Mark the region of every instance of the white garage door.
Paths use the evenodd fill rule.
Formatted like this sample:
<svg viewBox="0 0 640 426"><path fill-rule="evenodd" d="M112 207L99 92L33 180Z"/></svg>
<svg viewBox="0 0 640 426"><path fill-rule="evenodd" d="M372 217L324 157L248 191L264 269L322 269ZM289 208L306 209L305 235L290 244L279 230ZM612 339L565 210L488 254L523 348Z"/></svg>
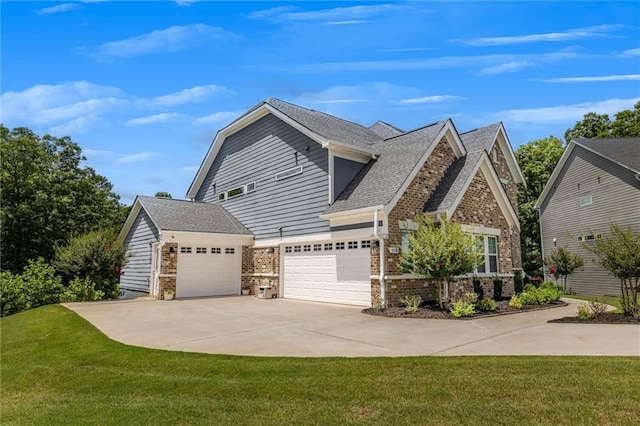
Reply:
<svg viewBox="0 0 640 426"><path fill-rule="evenodd" d="M193 245L180 245L178 252L178 264L176 282L176 297L192 297L234 295L240 294L241 280L241 247Z"/></svg>
<svg viewBox="0 0 640 426"><path fill-rule="evenodd" d="M333 241L288 245L284 246L284 297L288 298L365 306L370 306L371 302L370 267L370 240L352 240L350 241Z"/></svg>

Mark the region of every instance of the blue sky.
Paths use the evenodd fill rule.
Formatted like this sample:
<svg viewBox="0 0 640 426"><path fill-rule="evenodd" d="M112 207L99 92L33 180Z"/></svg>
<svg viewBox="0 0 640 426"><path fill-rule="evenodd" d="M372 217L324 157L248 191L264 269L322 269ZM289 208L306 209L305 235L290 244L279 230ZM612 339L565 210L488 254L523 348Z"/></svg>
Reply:
<svg viewBox="0 0 640 426"><path fill-rule="evenodd" d="M88 164L111 181L125 204L131 203L136 194L151 195L158 191L168 191L176 198L183 198L217 130L263 99L275 97L342 117L368 126L379 119L408 130L451 116L460 132L503 120L513 147L551 134L559 137L588 111L613 114L640 101L640 4L636 2L236 2L182 1L172 2L2 2L1 102L2 122L8 127L26 126L41 134L68 135L83 148Z"/></svg>

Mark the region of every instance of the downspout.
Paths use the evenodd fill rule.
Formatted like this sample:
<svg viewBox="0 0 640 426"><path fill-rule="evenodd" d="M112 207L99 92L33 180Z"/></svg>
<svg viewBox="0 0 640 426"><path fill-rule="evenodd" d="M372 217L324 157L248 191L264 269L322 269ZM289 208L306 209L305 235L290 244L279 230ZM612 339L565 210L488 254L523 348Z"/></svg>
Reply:
<svg viewBox="0 0 640 426"><path fill-rule="evenodd" d="M380 255L379 263L379 279L381 295L381 302L383 307L387 307L386 298L386 285L384 277L385 277L385 249L384 238L380 237L378 230L379 219L378 218L378 210L375 210L374 215L374 236L379 242L379 257Z"/></svg>

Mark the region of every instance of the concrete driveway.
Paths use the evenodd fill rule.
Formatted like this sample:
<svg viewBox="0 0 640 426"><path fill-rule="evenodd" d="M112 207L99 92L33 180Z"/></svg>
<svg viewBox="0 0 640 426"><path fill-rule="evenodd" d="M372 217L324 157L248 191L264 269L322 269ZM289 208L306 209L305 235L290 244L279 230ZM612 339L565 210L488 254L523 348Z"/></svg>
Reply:
<svg viewBox="0 0 640 426"><path fill-rule="evenodd" d="M547 324L549 319L575 315L577 300L567 299L568 307L473 320L435 320L374 317L360 313L362 308L283 299L259 300L253 297L231 297L175 300L167 302L144 298L106 302L74 303L65 305L89 321L112 339L131 345L168 350L258 356L324 357L331 356L358 357L381 356L386 357L436 355L440 356L461 355L613 355L640 356L640 327L632 325Z"/></svg>

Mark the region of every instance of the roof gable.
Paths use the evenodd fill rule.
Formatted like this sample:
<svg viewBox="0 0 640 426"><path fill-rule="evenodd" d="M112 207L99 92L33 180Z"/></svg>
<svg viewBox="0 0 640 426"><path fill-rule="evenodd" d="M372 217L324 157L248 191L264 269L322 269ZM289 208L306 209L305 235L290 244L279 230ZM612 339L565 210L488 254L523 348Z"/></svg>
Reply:
<svg viewBox="0 0 640 426"><path fill-rule="evenodd" d="M404 131L383 121L378 121L368 128L383 139L395 137L399 135L405 133Z"/></svg>

